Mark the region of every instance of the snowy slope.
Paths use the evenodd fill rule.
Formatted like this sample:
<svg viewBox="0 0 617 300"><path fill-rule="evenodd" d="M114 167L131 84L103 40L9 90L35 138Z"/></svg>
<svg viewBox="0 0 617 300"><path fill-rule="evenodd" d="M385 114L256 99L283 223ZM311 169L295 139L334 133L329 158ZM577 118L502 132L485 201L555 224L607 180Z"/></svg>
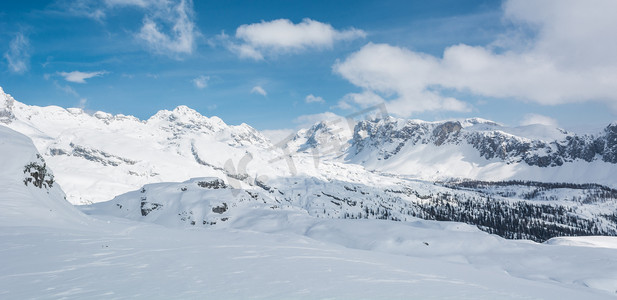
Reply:
<svg viewBox="0 0 617 300"><path fill-rule="evenodd" d="M342 220L335 223L316 223L309 236L296 234L278 227L278 233L265 233L254 230L229 229L219 230L181 230L101 216L95 223L83 228L47 228L2 227L0 238L3 260L0 266L0 296L7 299L114 298L161 299L248 299L487 299L614 299L615 279L615 250L560 246L533 246L500 240L487 236L473 248L459 246L464 240L483 233L440 229L439 224L427 224L388 226L397 223L373 221L359 224L362 229L371 228L366 234L384 236L375 246L384 247L377 251L354 249L319 239L336 239L369 245L372 241L351 229L360 221ZM443 257L452 249L461 249L462 255L451 255L449 261ZM259 222L245 223L252 228L259 228ZM329 231L328 228L345 228L341 231ZM440 233L442 237L425 239Z"/></svg>
<svg viewBox="0 0 617 300"><path fill-rule="evenodd" d="M310 210L312 206L302 207L300 203L283 201L279 203L271 195L255 190L236 190L227 188L219 178L197 178L182 183L164 183L147 185L142 189L116 197L113 201L94 204L83 208L87 213L104 219L113 216L144 222L164 225L168 228L190 229L207 234L213 232L231 234L235 232L253 232L266 241L268 237L286 238L299 238L307 244L296 251L304 251L317 241L325 247L339 245L351 252L337 252L347 257L341 258L332 252L324 252L320 255L306 254L306 258L319 258L335 261L354 261L348 255L356 250L363 250L374 255L386 254L403 265L394 269L407 277L383 283L392 283L402 279L407 287L414 286L415 295L439 298L449 296L451 291L443 291L451 288L436 274L445 271L450 276L457 277L460 271L469 272L465 281L481 281L486 294L469 291L469 298L497 297L502 298L529 296L551 299L558 297L572 297L564 294L560 296L537 293L537 286L557 284L562 289L574 288L584 290L590 288L607 292L607 296L617 291L617 250L552 245L565 245L552 239L549 245L507 240L479 231L476 227L460 223L428 221L411 218L402 222L391 222L379 220L349 220L316 218ZM524 286L533 282L532 289L515 296L511 291L498 297L492 283L485 287L483 276L492 274L512 284ZM270 251L254 250L255 243L249 243L252 250L248 250L243 259L269 260ZM361 264L370 266L373 270L384 267L383 263L377 265L371 260L363 260ZM467 290L469 282L461 282L456 278L456 290ZM612 241L610 237L595 237L596 243ZM395 293L396 297L406 298L395 289L383 295ZM413 271L402 266L413 261ZM374 282L382 280L369 276L364 279ZM358 273L349 278L353 281L363 276ZM429 277L437 280L431 285ZM475 277L478 271L486 274ZM442 286L437 292L434 285ZM376 292L373 286L367 291ZM321 276L335 275L327 273Z"/></svg>
<svg viewBox="0 0 617 300"><path fill-rule="evenodd" d="M556 245L577 246L583 247L604 248L617 249L617 237L606 237L588 236L583 237L559 237L551 239L546 244Z"/></svg>
<svg viewBox="0 0 617 300"><path fill-rule="evenodd" d="M116 202L95 204L85 210L93 217L85 218L64 202L33 202L49 194L28 188L14 179L15 187L35 193L22 193L19 198L1 197L0 203L13 205L13 209L0 209L0 246L3 262L0 266L0 296L7 299L110 298L138 298L313 299L317 298L340 299L406 299L410 297L426 299L612 299L617 288L617 252L613 249L545 245L519 241L510 241L489 235L465 224L415 220L405 222L323 219L310 216L306 210L290 205L275 207L267 195L259 194L255 197L245 191L230 189L214 178L200 178L188 182L175 184L166 183L154 184L118 198ZM3 128L3 140L11 140L12 149L21 144L20 151L5 151L10 147L3 147L3 157L13 158L26 157L27 149L36 157L36 153L25 137ZM199 217L216 215L229 219L217 223L193 225L182 220L182 211L189 209L205 213ZM66 221L53 223L54 218L40 218L48 207L66 209L61 216ZM149 204L160 202L164 205L143 215L143 209L155 208ZM7 190L13 176L3 177L3 191ZM110 216L108 208L126 217L121 219ZM27 216L36 216L41 222L31 222ZM140 223L124 218L142 218ZM66 222L72 218L82 222ZM127 205L119 208L118 201Z"/></svg>
<svg viewBox="0 0 617 300"><path fill-rule="evenodd" d="M0 125L0 175L0 189L1 193L0 200L0 225L10 224L14 225L31 226L43 224L50 226L57 226L65 224L79 224L86 221L87 217L65 200L64 193L54 179L53 172L49 169L44 160L39 154L29 138L4 126Z"/></svg>
<svg viewBox="0 0 617 300"><path fill-rule="evenodd" d="M3 254L0 269L0 297L4 299L115 298L148 298L302 299L395 298L526 299L530 297L549 299L609 299L617 284L616 265L597 260L600 256L615 262L616 250L573 247L555 247L509 241L481 232L466 224L423 221L404 223L370 220L337 220L312 217L303 208L277 203L271 194L255 188L251 190L232 189L216 178L199 178L179 184L166 183L154 184L118 198L116 202L96 204L85 210L94 217L85 216L64 200L62 190L51 179L51 172L28 138L0 125L0 164L4 167L0 176L0 248ZM111 217L110 208L124 217L167 225L166 227ZM32 165L46 172L42 177L24 171L24 166ZM209 219L210 224L191 225L189 216ZM567 263L576 257L578 264ZM115 205L124 200L123 208ZM166 214L155 214L165 208ZM537 258L529 261L527 254Z"/></svg>

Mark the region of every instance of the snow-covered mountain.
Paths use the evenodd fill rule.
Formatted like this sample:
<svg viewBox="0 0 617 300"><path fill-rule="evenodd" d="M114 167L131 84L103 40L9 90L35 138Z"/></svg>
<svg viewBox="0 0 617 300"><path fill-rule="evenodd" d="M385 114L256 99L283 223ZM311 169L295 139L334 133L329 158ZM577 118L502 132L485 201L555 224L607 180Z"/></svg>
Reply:
<svg viewBox="0 0 617 300"><path fill-rule="evenodd" d="M617 193L613 176L617 169L610 156L615 143L611 124L602 134L581 136L540 126L510 128L482 119L436 122L387 118L365 120L354 122L344 119L318 123L308 129L300 130L286 142L274 144L247 124L232 127L216 117L208 118L185 106L159 112L147 120L101 112L90 114L74 108L27 106L0 92L2 119L4 124L29 136L55 172L56 179L65 190L69 201L76 204L87 204L110 200L118 195L139 189L150 184L165 182L184 182L192 178L216 177L239 196L249 192L260 196L264 203L297 207L316 217L336 218L405 220L416 217L427 219L466 222L508 238L524 238L542 241L555 236L600 234L614 236L617 232ZM161 207L172 216L182 215L186 209L164 204L164 198L148 204L156 195L142 195L149 199L144 207ZM200 216L196 223L210 222L208 218ZM141 196L131 200L141 203ZM593 150L596 156L585 154Z"/></svg>
<svg viewBox="0 0 617 300"><path fill-rule="evenodd" d="M308 153L326 153L347 163L361 165L371 170L396 174L424 180L472 179L489 181L510 180L529 180L549 182L597 183L617 187L617 183L611 175L617 173L617 123L610 124L595 135L581 135L543 125L532 125L517 127L507 127L492 121L476 118L460 120L432 122L385 117L359 121L350 126L343 126L348 120L340 118L346 122L322 122L306 130L301 130L288 144L291 148ZM333 147L341 150L332 154Z"/></svg>
<svg viewBox="0 0 617 300"><path fill-rule="evenodd" d="M514 128L509 128L490 121L475 118L461 121L427 122L422 121L387 118L362 121L357 124L354 130L352 154L358 155L365 152L379 150L375 155L376 160L386 160L399 157L408 149L423 145L440 146L456 145L460 147L471 146L479 156L487 160L497 159L508 164L523 163L530 166L547 167L556 167L577 161L591 162L596 161L607 162L613 164L617 163L617 123L609 124L602 132L595 135L585 135L581 136L558 129L542 125L531 125Z"/></svg>
<svg viewBox="0 0 617 300"><path fill-rule="evenodd" d="M511 180L529 180L545 182L596 183L616 187L612 174L617 173L617 123L608 125L603 131L593 135L579 135L555 128L538 125L511 128L480 118L453 121L431 122L398 119L390 117L353 122L346 118L316 124L310 128L301 130L291 139L282 143L272 142L248 125L230 126L217 117L208 118L185 106L180 106L171 111L164 110L143 121L133 117L99 112L89 114L80 109L70 108L27 106L0 91L0 122L31 137L40 151L58 173L58 179L65 189L69 200L74 203L88 203L108 200L121 193L133 190L147 183L169 181L183 181L193 177L214 176L224 178L242 173L271 178L300 174L325 179L329 176L345 182L348 173L364 169L395 174L422 180L470 179L488 181Z"/></svg>
<svg viewBox="0 0 617 300"><path fill-rule="evenodd" d="M199 176L227 176L223 168L228 160L238 161L248 153L267 149L272 146L267 139L248 125L229 126L217 117L208 118L185 106L180 106L171 111L162 110L144 122L132 116L116 115L100 112L89 114L78 108L43 107L29 106L16 101L0 90L0 122L30 137L56 173L57 179L66 191L68 200L74 203L86 203L104 201L148 183L166 181L180 181Z"/></svg>

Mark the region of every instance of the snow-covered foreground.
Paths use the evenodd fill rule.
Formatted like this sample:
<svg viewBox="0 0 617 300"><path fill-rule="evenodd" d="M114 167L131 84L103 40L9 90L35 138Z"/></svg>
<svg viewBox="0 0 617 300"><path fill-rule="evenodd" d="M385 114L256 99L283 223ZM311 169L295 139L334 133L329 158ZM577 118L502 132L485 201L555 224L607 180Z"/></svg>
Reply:
<svg viewBox="0 0 617 300"><path fill-rule="evenodd" d="M198 298L239 299L255 298L402 299L606 299L614 297L617 286L617 250L518 243L487 235L457 223L418 222L407 224L382 221L352 220L320 220L298 216L298 222L288 218L288 230L271 224L271 214L256 212L257 218L245 220L245 226L260 230L222 229L183 230L107 217L99 217L77 227L12 226L3 224L0 233L0 247L3 262L0 266L0 299L106 298L179 299ZM305 235L293 232L308 225Z"/></svg>

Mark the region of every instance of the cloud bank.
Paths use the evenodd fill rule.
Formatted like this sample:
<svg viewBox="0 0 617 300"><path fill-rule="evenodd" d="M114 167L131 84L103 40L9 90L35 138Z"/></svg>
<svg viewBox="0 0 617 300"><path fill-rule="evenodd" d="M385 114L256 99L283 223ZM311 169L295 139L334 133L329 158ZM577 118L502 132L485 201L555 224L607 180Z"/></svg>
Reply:
<svg viewBox="0 0 617 300"><path fill-rule="evenodd" d="M503 5L504 20L512 24L512 31L503 35L491 45L482 46L454 45L445 49L442 58L387 44L374 44L370 43L333 66L333 71L363 90L359 93L351 93L344 97L339 106L343 107L355 105L366 106L379 101L387 101L389 110L403 116L425 111L466 111L471 108L462 100L446 96L444 91L451 90L489 98L513 99L547 105L592 101L604 102L617 110L617 21L613 14L617 9L617 1L601 0L590 2L571 0L554 0L538 1L508 0ZM520 32L533 32L522 36Z"/></svg>

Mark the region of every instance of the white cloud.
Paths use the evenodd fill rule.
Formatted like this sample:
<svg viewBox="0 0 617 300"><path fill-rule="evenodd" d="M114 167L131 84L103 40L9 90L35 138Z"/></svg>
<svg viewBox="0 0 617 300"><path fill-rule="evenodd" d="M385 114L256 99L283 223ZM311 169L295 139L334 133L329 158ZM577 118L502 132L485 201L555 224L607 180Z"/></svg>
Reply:
<svg viewBox="0 0 617 300"><path fill-rule="evenodd" d="M71 95L78 99L78 108L85 109L85 107L87 103L87 98L81 97L77 91L70 86L68 85L61 85L55 80L53 80L53 83L56 88L62 91L67 94Z"/></svg>
<svg viewBox="0 0 617 300"><path fill-rule="evenodd" d="M244 44L237 44L229 43L227 46L229 50L236 53L240 58L248 58L256 60L262 60L265 58L264 57L261 52L252 47L252 46Z"/></svg>
<svg viewBox="0 0 617 300"><path fill-rule="evenodd" d="M145 16L141 29L136 36L143 41L156 53L169 55L173 57L179 54L191 54L195 46L195 40L199 33L195 27L194 20L194 13L191 0L182 0L175 5L165 1L165 6L159 7L153 14Z"/></svg>
<svg viewBox="0 0 617 300"><path fill-rule="evenodd" d="M106 17L105 8L100 1L92 0L61 0L56 3L65 13L73 16L84 17L92 19L98 22L102 22Z"/></svg>
<svg viewBox="0 0 617 300"><path fill-rule="evenodd" d="M107 0L103 1L91 0L79 0L75 1L62 1L58 4L66 13L76 16L87 17L103 23L109 14L113 14L114 10L125 8L135 8L143 14L142 23L139 29L135 34L135 38L144 43L149 49L158 54L168 55L173 58L179 58L183 55L192 54L195 47L196 39L201 35L194 24L194 13L192 0Z"/></svg>
<svg viewBox="0 0 617 300"><path fill-rule="evenodd" d="M263 96L267 96L267 92L260 86L256 86L252 88L251 93L252 94L258 94Z"/></svg>
<svg viewBox="0 0 617 300"><path fill-rule="evenodd" d="M554 119L547 116L536 114L526 114L521 121L520 124L522 126L532 125L537 124L549 126L554 127L558 127L558 122Z"/></svg>
<svg viewBox="0 0 617 300"><path fill-rule="evenodd" d="M465 111L469 110L469 106L463 102L453 98L441 96L439 92L429 88L434 84L432 80L433 74L439 65L435 58L405 49L383 44L375 44L369 43L357 52L352 54L344 61L334 65L333 70L355 85L361 87L364 91L360 93L351 93L345 96L339 106L344 107L351 102L366 107L385 101L388 97L388 109L402 116L408 116L417 112L436 110L442 110Z"/></svg>
<svg viewBox="0 0 617 300"><path fill-rule="evenodd" d="M365 91L360 94L371 93L388 100L388 109L400 115L407 116L415 112L435 110L469 110L468 105L457 99L444 96L443 90L448 89L493 98L508 98L548 105L589 101L601 101L617 107L617 54L617 19L613 16L617 8L617 1L599 0L592 3L573 0L531 1L511 0L504 3L504 18L513 24L512 32L506 33L491 45L483 46L454 45L445 49L442 57L437 57L394 46L382 44L369 44L333 66L334 71ZM355 95L349 95L342 105L363 102ZM533 31L532 37L514 33Z"/></svg>
<svg viewBox="0 0 617 300"><path fill-rule="evenodd" d="M259 23L241 25L237 28L235 37L239 42L232 42L229 37L223 34L218 37L226 41L228 49L236 53L242 58L251 58L257 60L263 59L265 55L276 55L286 53L294 53L310 49L317 49L332 48L335 42L360 38L364 38L367 34L363 31L358 29L352 28L344 30L336 30L331 25L306 18L302 22L295 24L287 19L279 19L267 22L263 21Z"/></svg>
<svg viewBox="0 0 617 300"><path fill-rule="evenodd" d="M155 3L159 1L153 0L106 0L104 1L106 5L111 7L116 6L130 6L147 7L154 4Z"/></svg>
<svg viewBox="0 0 617 300"><path fill-rule="evenodd" d="M29 42L28 38L21 33L18 33L13 40L9 43L9 47L8 51L4 53L4 58L7 60L9 69L12 72L21 74L28 70L29 66L29 61L30 57L29 50Z"/></svg>
<svg viewBox="0 0 617 300"><path fill-rule="evenodd" d="M78 108L85 109L85 107L87 103L87 99L85 98L81 98L79 101L79 103Z"/></svg>
<svg viewBox="0 0 617 300"><path fill-rule="evenodd" d="M325 101L322 97L316 96L312 95L314 94L310 94L305 97L305 102L308 103L324 103Z"/></svg>
<svg viewBox="0 0 617 300"><path fill-rule="evenodd" d="M67 85L60 85L55 79L53 82L56 87L57 88L62 91L73 96L78 98L80 97L78 93L71 87Z"/></svg>
<svg viewBox="0 0 617 300"><path fill-rule="evenodd" d="M365 91L361 93L349 93L343 97L343 99L339 102L338 106L343 109L348 109L354 107L349 104L349 102L357 104L362 107L367 107L379 104L386 101L380 96L370 91Z"/></svg>
<svg viewBox="0 0 617 300"><path fill-rule="evenodd" d="M210 79L210 77L208 76L202 75L193 79L192 81L195 86L200 89L206 88L208 86L208 82Z"/></svg>
<svg viewBox="0 0 617 300"><path fill-rule="evenodd" d="M105 71L89 72L71 71L73 72L58 72L58 74L62 76L67 81L77 83L86 83L86 79L92 78L95 77L100 76L109 73Z"/></svg>
<svg viewBox="0 0 617 300"><path fill-rule="evenodd" d="M300 128L306 128L311 126L318 122L325 121L334 121L345 120L345 118L334 113L330 112L325 112L323 113L314 114L306 115L302 115L294 119L294 123L298 124Z"/></svg>

